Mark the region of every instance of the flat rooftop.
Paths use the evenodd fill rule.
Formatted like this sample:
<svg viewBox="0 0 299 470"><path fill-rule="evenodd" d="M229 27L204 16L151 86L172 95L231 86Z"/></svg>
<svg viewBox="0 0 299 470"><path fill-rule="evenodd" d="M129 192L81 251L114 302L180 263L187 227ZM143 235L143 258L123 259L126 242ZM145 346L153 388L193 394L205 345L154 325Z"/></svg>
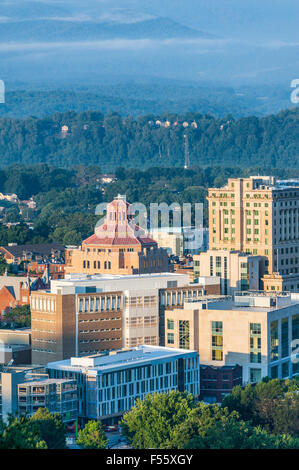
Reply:
<svg viewBox="0 0 299 470"><path fill-rule="evenodd" d="M64 279L56 281L60 283L73 282L88 282L101 281L103 282L109 280L127 280L150 279L155 279L153 278L164 279L170 277L176 277L180 275L172 272L168 272L164 273L151 273L147 274L125 275L101 274L90 275L77 273L71 274L66 274Z"/></svg>
<svg viewBox="0 0 299 470"><path fill-rule="evenodd" d="M67 370L74 371L82 370L94 371L97 375L108 371L120 370L132 367L137 365L139 366L150 363L156 360L174 359L187 355L197 354L197 352L188 350L169 348L156 346L143 345L127 350L121 350L104 354L93 355L81 357L74 357L67 360L49 363L46 368L53 369Z"/></svg>
<svg viewBox="0 0 299 470"><path fill-rule="evenodd" d="M246 292L236 293L234 299L230 296L207 296L199 300L195 300L185 301L184 308L206 310L227 310L261 312L267 312L295 306L298 306L299 302L299 298L297 299L293 297L288 293L274 294L276 293L260 292Z"/></svg>
<svg viewBox="0 0 299 470"><path fill-rule="evenodd" d="M49 378L43 379L45 378L41 379L33 380L28 379L28 380L22 383L18 384L20 386L25 386L23 387L30 386L37 386L54 384L59 383L57 384L70 383L68 382L75 380L73 379L55 379Z"/></svg>
<svg viewBox="0 0 299 470"><path fill-rule="evenodd" d="M168 282L177 282L176 286L172 285L172 287L181 287L189 285L189 278L188 274L165 272L167 273L158 273L135 275L107 275L99 274L95 275L79 274L68 274L65 279L57 280L51 280L51 289L43 291L36 291L37 294L44 292L55 294L60 293L64 294L85 293L79 289L89 288L94 287L96 292L107 292L128 290L168 288ZM61 292L57 291L61 288Z"/></svg>
<svg viewBox="0 0 299 470"><path fill-rule="evenodd" d="M9 344L1 343L0 341L0 352L12 352L26 350L31 349L31 345L27 344Z"/></svg>

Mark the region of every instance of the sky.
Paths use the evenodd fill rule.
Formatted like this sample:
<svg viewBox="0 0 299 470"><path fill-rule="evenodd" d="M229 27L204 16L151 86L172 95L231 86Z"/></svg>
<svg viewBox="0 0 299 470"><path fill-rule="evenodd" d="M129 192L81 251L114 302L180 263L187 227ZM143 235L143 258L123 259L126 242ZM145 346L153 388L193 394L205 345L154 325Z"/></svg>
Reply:
<svg viewBox="0 0 299 470"><path fill-rule="evenodd" d="M293 79L299 77L299 0L84 0L2 0L0 7L0 74L8 81L45 79L51 75L55 81L79 79L85 84L93 77L127 77L168 78L180 80L191 80L200 83L232 85L281 84L288 86Z"/></svg>

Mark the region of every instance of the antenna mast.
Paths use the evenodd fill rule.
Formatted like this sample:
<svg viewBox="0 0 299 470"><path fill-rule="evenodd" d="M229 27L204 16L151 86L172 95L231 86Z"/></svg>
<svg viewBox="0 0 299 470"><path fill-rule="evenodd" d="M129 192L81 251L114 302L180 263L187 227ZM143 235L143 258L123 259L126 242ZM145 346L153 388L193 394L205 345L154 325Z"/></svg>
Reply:
<svg viewBox="0 0 299 470"><path fill-rule="evenodd" d="M188 136L187 134L184 134L184 138L185 156L185 161L184 168L187 169L189 168L190 164L189 144Z"/></svg>

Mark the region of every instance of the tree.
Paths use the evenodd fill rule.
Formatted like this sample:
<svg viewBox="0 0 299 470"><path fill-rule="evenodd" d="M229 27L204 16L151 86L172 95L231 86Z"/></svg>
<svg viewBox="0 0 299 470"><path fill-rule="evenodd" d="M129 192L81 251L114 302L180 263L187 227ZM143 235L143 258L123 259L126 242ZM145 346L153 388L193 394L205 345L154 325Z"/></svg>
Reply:
<svg viewBox="0 0 299 470"><path fill-rule="evenodd" d="M231 394L226 396L222 402L222 408L227 407L230 411L237 410L243 420L250 421L256 426L261 426L269 432L277 434L289 433L298 436L299 434L299 382L298 378L284 380L264 378L259 384L253 385L247 385L243 390L241 386L234 387Z"/></svg>
<svg viewBox="0 0 299 470"><path fill-rule="evenodd" d="M147 448L167 448L171 447L176 428L181 422L185 421L191 411L195 405L193 396L187 392L181 393L177 391L172 391L168 393L156 393L147 395L143 401L137 399L135 407L124 415L121 422L122 432L133 447L138 449Z"/></svg>
<svg viewBox="0 0 299 470"><path fill-rule="evenodd" d="M22 305L24 306L19 306L6 313L5 314L4 319L5 323L9 323L11 324L13 328L16 327L30 327L31 323L31 316L30 305Z"/></svg>
<svg viewBox="0 0 299 470"><path fill-rule="evenodd" d="M45 441L49 449L62 449L66 448L66 428L59 413L50 413L49 409L43 408L39 408L33 416L32 415L31 421L38 427L40 434L41 438Z"/></svg>
<svg viewBox="0 0 299 470"><path fill-rule="evenodd" d="M2 432L0 436L0 449L47 449L47 445L45 441L41 438L40 430L38 424L33 422L30 418L22 416L24 417L18 418L9 417L9 421L6 425L2 423Z"/></svg>
<svg viewBox="0 0 299 470"><path fill-rule="evenodd" d="M78 435L77 444L85 449L105 449L107 445L108 440L104 432L103 427L100 421L88 421L83 429L79 431Z"/></svg>
<svg viewBox="0 0 299 470"><path fill-rule="evenodd" d="M252 449L275 448L297 448L299 444L299 440L291 437L270 435L266 430L261 427L254 427L250 422L246 422L241 419L239 414L235 411L231 412L226 408L221 408L217 405L207 405L203 403L199 403L197 407L192 410L186 421L181 424L176 430L173 443L175 448L227 449Z"/></svg>

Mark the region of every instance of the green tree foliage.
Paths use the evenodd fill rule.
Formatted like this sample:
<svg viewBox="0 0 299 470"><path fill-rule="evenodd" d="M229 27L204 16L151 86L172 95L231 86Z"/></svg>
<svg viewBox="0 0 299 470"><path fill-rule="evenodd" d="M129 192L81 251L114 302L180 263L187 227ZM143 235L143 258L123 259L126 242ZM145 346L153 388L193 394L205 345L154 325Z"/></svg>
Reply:
<svg viewBox="0 0 299 470"><path fill-rule="evenodd" d="M85 449L105 449L107 445L108 440L104 432L102 424L98 421L88 421L82 430L79 431L77 440L77 444Z"/></svg>
<svg viewBox="0 0 299 470"><path fill-rule="evenodd" d="M7 274L12 273L13 271L12 266L8 264L7 263L5 259L1 254L0 256L0 273L1 277L7 270Z"/></svg>
<svg viewBox="0 0 299 470"><path fill-rule="evenodd" d="M48 449L62 449L66 448L66 428L59 413L51 413L45 408L39 408L33 416L32 415L31 421L33 424L38 426L39 432L41 437L43 441L45 441Z"/></svg>
<svg viewBox="0 0 299 470"><path fill-rule="evenodd" d="M288 433L299 437L299 378L295 378L291 380L289 379L283 381L278 379L265 379L256 385L248 385L243 389L239 386L233 388L232 393L223 399L222 406L227 408L231 411L236 410L245 421L250 421L257 426L261 426L269 432L277 434Z"/></svg>
<svg viewBox="0 0 299 470"><path fill-rule="evenodd" d="M0 449L47 449L47 445L45 441L41 438L40 430L38 424L33 422L31 418L25 417L15 418L11 417L8 424L6 426L3 422L1 425L2 431L0 437Z"/></svg>
<svg viewBox="0 0 299 470"><path fill-rule="evenodd" d="M31 326L31 316L30 305L25 305L23 306L17 307L6 313L4 317L4 322L10 324L12 328L29 327Z"/></svg>
<svg viewBox="0 0 299 470"><path fill-rule="evenodd" d="M299 109L295 108L275 115L259 118L251 116L235 119L230 116L219 118L194 112L185 114L149 115L133 119L129 117L124 118L118 113L109 113L104 116L96 111L77 114L73 112L59 113L40 119L35 118L17 119L2 118L0 129L0 163L3 167L7 162L27 164L44 162L66 168L72 165L100 165L107 171L113 170L118 166L145 168L152 166L167 167L184 167L184 134L188 134L191 165L205 166L210 165L250 167L263 164L273 168L298 167L298 151ZM5 184L11 187L17 185L22 196L28 195L28 188L34 187L36 181L30 173L25 176L17 171L8 178ZM158 120L179 121L179 126L157 127L153 124ZM62 139L61 128L64 124L69 127L69 133ZM186 130L181 124L186 120L190 123ZM194 120L198 128L189 126ZM61 173L56 176L58 184ZM5 181L4 174L1 181Z"/></svg>
<svg viewBox="0 0 299 470"><path fill-rule="evenodd" d="M122 423L122 432L133 448L144 448L195 449L274 449L299 448L299 438L283 432L279 434L272 433L260 426L255 426L249 421L243 420L237 411L215 405L208 405L201 402L195 403L190 395L173 391L167 394L160 394L148 395L144 401L137 401L135 407L123 416Z"/></svg>
<svg viewBox="0 0 299 470"><path fill-rule="evenodd" d="M221 408L216 405L208 405L201 403L193 410L192 410L186 421L177 428L175 438L173 443L175 448L225 449L236 449L291 448L298 448L299 444L299 440L288 436L280 436L270 435L266 430L261 427L253 427L250 422L246 422L241 419L239 414L235 411L229 412L228 408Z"/></svg>
<svg viewBox="0 0 299 470"><path fill-rule="evenodd" d="M172 444L177 427L186 420L190 412L195 405L192 395L175 391L172 391L166 394L160 394L156 393L148 395L143 401L137 399L135 407L132 410L125 414L121 422L122 432L134 449L135 448L139 449L146 448L171 448Z"/></svg>

